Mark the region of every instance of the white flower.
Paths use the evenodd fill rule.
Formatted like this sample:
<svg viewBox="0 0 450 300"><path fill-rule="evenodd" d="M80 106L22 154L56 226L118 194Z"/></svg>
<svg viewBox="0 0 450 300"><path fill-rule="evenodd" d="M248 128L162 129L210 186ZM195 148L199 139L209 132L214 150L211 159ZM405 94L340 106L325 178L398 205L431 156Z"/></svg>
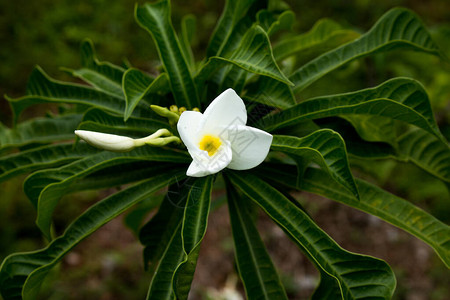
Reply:
<svg viewBox="0 0 450 300"><path fill-rule="evenodd" d="M242 100L233 89L228 89L211 102L203 114L195 111L186 111L182 113L179 119L177 127L181 138L193 159L187 171L187 176L200 177L219 172L226 167L236 170L241 170L253 168L260 164L266 157L269 151L272 141L272 135L264 131L251 127L245 125L247 121L247 114L244 102Z"/></svg>

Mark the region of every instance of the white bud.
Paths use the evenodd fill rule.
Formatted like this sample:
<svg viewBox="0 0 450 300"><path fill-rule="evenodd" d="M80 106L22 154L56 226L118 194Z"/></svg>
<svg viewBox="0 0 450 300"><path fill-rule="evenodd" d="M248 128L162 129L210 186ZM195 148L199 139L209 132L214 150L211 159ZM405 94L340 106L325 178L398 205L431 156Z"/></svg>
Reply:
<svg viewBox="0 0 450 300"><path fill-rule="evenodd" d="M80 130L75 130L75 134L82 139L91 145L98 148L111 151L123 152L132 150L136 145L135 140L129 137L122 136L111 134L102 133L90 131Z"/></svg>

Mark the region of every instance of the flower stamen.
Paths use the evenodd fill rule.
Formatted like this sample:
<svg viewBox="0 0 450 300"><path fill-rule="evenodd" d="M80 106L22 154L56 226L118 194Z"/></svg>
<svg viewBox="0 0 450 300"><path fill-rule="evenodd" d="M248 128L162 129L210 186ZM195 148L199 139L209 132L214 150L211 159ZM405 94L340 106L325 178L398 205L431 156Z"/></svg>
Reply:
<svg viewBox="0 0 450 300"><path fill-rule="evenodd" d="M213 156L218 150L222 143L222 141L218 137L210 135L204 135L199 144L199 148L202 150L207 151L209 156Z"/></svg>

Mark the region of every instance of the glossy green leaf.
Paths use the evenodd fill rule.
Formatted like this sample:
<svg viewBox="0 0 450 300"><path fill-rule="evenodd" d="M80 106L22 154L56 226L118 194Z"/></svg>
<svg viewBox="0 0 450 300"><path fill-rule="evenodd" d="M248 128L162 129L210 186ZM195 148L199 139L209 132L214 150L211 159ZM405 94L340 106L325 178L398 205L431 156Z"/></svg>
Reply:
<svg viewBox="0 0 450 300"><path fill-rule="evenodd" d="M253 26L245 35L242 39L237 49L230 54L223 57L214 56L209 59L206 65L202 68L197 76L196 80L206 80L214 71L223 66L229 64L233 64L247 71L255 74L269 77L290 85L293 85L281 71L274 60L268 36L260 26Z"/></svg>
<svg viewBox="0 0 450 300"><path fill-rule="evenodd" d="M196 25L197 18L193 15L190 14L183 17L181 21L181 28L180 45L184 55L187 61L187 63L192 72L195 67L195 61L193 53L191 48L191 44L195 35Z"/></svg>
<svg viewBox="0 0 450 300"><path fill-rule="evenodd" d="M431 246L444 262L450 269L450 227L416 206L369 183L360 179L356 180L360 194L360 201L356 201L351 194L344 190L340 189L338 185L324 172L318 169L312 168L308 168L304 174L301 181L300 189L325 196L326 197L371 214L380 218L398 227L415 236ZM273 181L275 181L285 186L296 188L296 171L294 166L286 166L282 168L278 165L265 168L258 169L258 174Z"/></svg>
<svg viewBox="0 0 450 300"><path fill-rule="evenodd" d="M329 19L321 19L315 23L311 30L303 34L290 38L282 40L273 47L274 56L277 61L282 60L290 56L295 55L295 57L302 61L307 61L308 59L326 52L359 37L358 33L352 30L345 29L337 23Z"/></svg>
<svg viewBox="0 0 450 300"><path fill-rule="evenodd" d="M139 237L139 233L144 223L152 211L153 211L160 206L164 198L163 195L155 195L144 200L131 209L126 215L123 220L124 225L130 230L131 230L136 237ZM152 199L153 197L158 199Z"/></svg>
<svg viewBox="0 0 450 300"><path fill-rule="evenodd" d="M199 99L195 85L190 73L186 59L183 54L181 47L170 19L170 4L168 0L162 0L157 2L144 4L140 6L136 6L135 17L140 26L149 32L152 36L154 40L164 67L169 77L170 86L176 102L179 107L184 106L190 109L196 107L200 107Z"/></svg>
<svg viewBox="0 0 450 300"><path fill-rule="evenodd" d="M396 283L395 277L392 271L384 261L371 257L346 251L338 245L323 231L314 223L309 216L277 190L259 178L247 172L226 172L228 176L234 185L261 207L306 253L320 269L336 279L340 287L342 299L391 299Z"/></svg>
<svg viewBox="0 0 450 300"><path fill-rule="evenodd" d="M283 12L277 16L272 12L268 10L260 10L257 15L258 24L266 31L269 36L271 36L281 30L290 30L295 20L295 13L289 10Z"/></svg>
<svg viewBox="0 0 450 300"><path fill-rule="evenodd" d="M44 249L35 252L21 253L11 255L4 260L0 268L0 291L5 300L20 299L28 300L36 298L43 280L54 265L68 252L80 242L94 232L99 228L138 202L144 199L156 191L173 182L177 176L183 177L185 170L175 169L167 170L164 174L157 169L153 176L133 186L127 188L93 205L69 226L63 235L53 241Z"/></svg>
<svg viewBox="0 0 450 300"><path fill-rule="evenodd" d="M394 8L381 17L375 25L366 33L356 40L341 46L320 56L304 65L292 74L289 78L295 85L294 91L297 93L305 88L309 85L329 72L350 61L372 54L397 48L409 49L437 55L439 55L438 49L432 40L430 35L418 17L412 12L406 9L400 8Z"/></svg>
<svg viewBox="0 0 450 300"><path fill-rule="evenodd" d="M27 88L27 96L15 99L7 97L13 111L16 119L24 109L36 104L45 103L62 103L81 104L96 107L121 114L125 111L125 102L123 99L109 95L87 86L54 80L49 77L40 67L36 67L31 74ZM140 106L135 111L135 116L141 116L149 109L145 106Z"/></svg>
<svg viewBox="0 0 450 300"><path fill-rule="evenodd" d="M161 172L168 168L180 167L180 164L174 164L165 162L145 161L133 161L131 162L123 163L108 167L102 169L89 174L86 176L75 181L71 185L69 193L88 190L96 190L108 188L121 188L121 186L148 178L156 168L160 168Z"/></svg>
<svg viewBox="0 0 450 300"><path fill-rule="evenodd" d="M236 191L231 185L227 185L228 204L235 249L235 258L240 276L245 288L247 299L288 299L285 291L281 283L276 270L267 251L247 208L248 204L244 201L250 201L238 195Z"/></svg>
<svg viewBox="0 0 450 300"><path fill-rule="evenodd" d="M206 232L208 217L210 208L211 196L214 175L196 179L192 183L187 197L186 206L182 223L182 229L181 233L184 256L183 260L177 268L173 278L173 288L177 299L187 299L190 289L196 266L201 242Z"/></svg>
<svg viewBox="0 0 450 300"><path fill-rule="evenodd" d="M172 130L171 126L168 124L167 120L155 114L150 117L141 118L135 117L131 117L125 122L122 116L104 111L100 109L94 108L87 111L77 129L87 130L108 133L132 137L137 138L149 135L162 128L166 128Z"/></svg>
<svg viewBox="0 0 450 300"><path fill-rule="evenodd" d="M125 71L124 69L108 62L101 62L97 59L93 42L87 39L82 42L81 49L81 60L82 68L75 70L66 69L74 76L79 78L101 91L116 97L123 98L124 94L122 90L122 78Z"/></svg>
<svg viewBox="0 0 450 300"><path fill-rule="evenodd" d="M265 105L282 109L286 109L291 107L296 104L295 97L290 86L282 82L273 79L268 77L260 77L257 81L247 85L246 88L246 92L243 97L248 100L254 102L260 103Z"/></svg>
<svg viewBox="0 0 450 300"><path fill-rule="evenodd" d="M353 177L350 170L344 141L338 133L328 129L321 129L303 138L298 138L290 136L282 136L274 135L271 147L272 150L279 151L316 163L322 168L337 182L350 192L357 198L359 197L357 188Z"/></svg>
<svg viewBox="0 0 450 300"><path fill-rule="evenodd" d="M334 278L330 276L323 272L321 272L320 275L320 280L319 284L311 297L311 300L337 299L342 299L339 286Z"/></svg>
<svg viewBox="0 0 450 300"><path fill-rule="evenodd" d="M0 149L6 149L33 144L46 144L59 141L69 140L75 138L73 133L81 120L82 116L77 114L70 114L72 115L67 115L50 118L37 118L23 122L14 128L10 129L0 124Z"/></svg>
<svg viewBox="0 0 450 300"><path fill-rule="evenodd" d="M162 254L166 248L172 234L179 228L181 229L181 224L184 213L185 204L189 186L184 184L188 179L179 178L180 180L177 179L174 184L170 185L157 212L141 229L139 233L139 240L144 247L144 266L146 270L150 269L150 273L154 273L157 267Z"/></svg>
<svg viewBox="0 0 450 300"><path fill-rule="evenodd" d="M4 156L0 158L0 183L15 176L41 169L56 167L83 158L84 156L93 154L100 151L86 144L80 144L75 147L72 143L63 143L65 144L48 145Z"/></svg>
<svg viewBox="0 0 450 300"><path fill-rule="evenodd" d="M253 4L257 2L256 0L226 0L225 7L219 20L211 36L207 50L207 57L218 56L223 55L223 50L229 41L236 26L246 15L248 11Z"/></svg>
<svg viewBox="0 0 450 300"><path fill-rule="evenodd" d="M448 144L443 142L427 132L419 129L415 130L411 130L400 137L398 141L398 148L400 159L412 162L429 173L446 182L450 183L450 148Z"/></svg>
<svg viewBox="0 0 450 300"><path fill-rule="evenodd" d="M138 69L130 68L124 73L123 80L123 89L125 96L126 104L126 108L124 114L124 119L126 122L131 115L133 111L142 99L146 96L150 94L163 94L169 91L169 85L167 73L163 73L154 79L145 74Z"/></svg>
<svg viewBox="0 0 450 300"><path fill-rule="evenodd" d="M185 153L173 150L160 148L142 147L126 153L102 152L87 157L56 169L50 169L37 172L28 177L24 184L25 192L31 201L37 208L37 218L36 223L47 238L50 238L50 232L51 218L54 210L60 198L64 195L71 191L71 186L78 180L96 171L123 163L137 161L187 162L190 160Z"/></svg>
<svg viewBox="0 0 450 300"><path fill-rule="evenodd" d="M150 268L149 272L153 275L149 287L147 295L147 299L174 299L175 295L173 291L173 276L179 264L183 261L185 253L183 249L181 232L184 213L187 198L191 187L192 179L190 178L185 179L181 178L170 186L166 195L156 215L144 226L140 232L140 241L145 246L144 251L144 262L146 269L150 263Z"/></svg>
<svg viewBox="0 0 450 300"><path fill-rule="evenodd" d="M442 139L443 138L436 124L432 111L428 97L421 84L414 80L405 78L394 78L376 87L348 93L319 97L305 101L296 105L277 114L267 116L261 123L265 130L272 131L278 128L294 125L296 123L304 120L328 117L330 116L351 114L362 115L371 115L384 117L405 122L426 130L431 133Z"/></svg>
<svg viewBox="0 0 450 300"><path fill-rule="evenodd" d="M360 137L358 133L352 125L352 124L341 118L337 117L331 117L314 121L320 128L326 128L334 130L340 134L345 142L347 151L349 155L367 159L385 159L398 157L398 153L395 147L388 143L374 141L370 142ZM289 126L286 131L289 132ZM364 117L366 116L362 115L360 116Z"/></svg>

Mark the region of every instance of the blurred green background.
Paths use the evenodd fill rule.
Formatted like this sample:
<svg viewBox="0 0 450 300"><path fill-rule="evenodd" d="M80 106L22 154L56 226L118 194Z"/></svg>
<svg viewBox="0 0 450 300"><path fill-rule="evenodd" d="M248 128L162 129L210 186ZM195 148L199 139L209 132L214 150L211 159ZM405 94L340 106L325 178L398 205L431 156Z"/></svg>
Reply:
<svg viewBox="0 0 450 300"><path fill-rule="evenodd" d="M16 97L24 95L27 78L34 66L38 64L52 77L69 81L68 75L58 69L62 67L79 68L79 45L84 38L90 38L95 44L99 59L119 64L126 60L134 66L147 71L155 70L159 65L156 51L149 35L134 22L134 0L109 1L105 0L74 1L64 0L16 0L0 2L0 94ZM398 279L398 289L394 299L446 299L450 293L449 272L427 246L389 225L377 223L370 216L316 197L300 194L299 199L323 228L345 248L383 258L393 267ZM135 237L126 230L120 219L113 222L87 240L63 261L43 291L43 299L142 299L150 276L143 272L139 246ZM301 97L354 90L376 85L391 77L407 76L419 79L428 91L439 126L449 140L450 136L450 66L437 58L412 52L392 52L360 60L333 72L306 90ZM296 15L295 33L308 31L316 21L326 16L345 26L365 33L387 9L397 6L407 7L418 13L446 55L450 58L450 2L446 0L421 1L417 0L372 1L366 0L342 1L332 0L298 1L287 1ZM400 164L392 161L371 163L355 161L355 174L362 174L390 191L415 203L448 224L450 220L450 204L448 190L444 184L412 165ZM212 214L207 237L203 246L193 288L197 296L217 298L225 286L242 291L242 286L234 283L231 242L225 209ZM0 185L0 261L12 252L33 250L45 245L34 224L35 212L21 190L23 176ZM292 299L307 299L318 276L312 266L297 253L282 254L281 245L293 246L285 240L263 219L260 226L265 229L263 236L286 284ZM182 15L191 14L197 16L197 35L193 43L196 59L203 59L209 37L224 5L224 0L215 1L201 0L190 1L172 0L172 19L177 31ZM92 203L98 196L107 195L110 191L80 193L64 199L55 217L57 223L63 227ZM0 121L10 126L11 117L7 101L0 99ZM290 255L291 261L283 263L283 255Z"/></svg>

